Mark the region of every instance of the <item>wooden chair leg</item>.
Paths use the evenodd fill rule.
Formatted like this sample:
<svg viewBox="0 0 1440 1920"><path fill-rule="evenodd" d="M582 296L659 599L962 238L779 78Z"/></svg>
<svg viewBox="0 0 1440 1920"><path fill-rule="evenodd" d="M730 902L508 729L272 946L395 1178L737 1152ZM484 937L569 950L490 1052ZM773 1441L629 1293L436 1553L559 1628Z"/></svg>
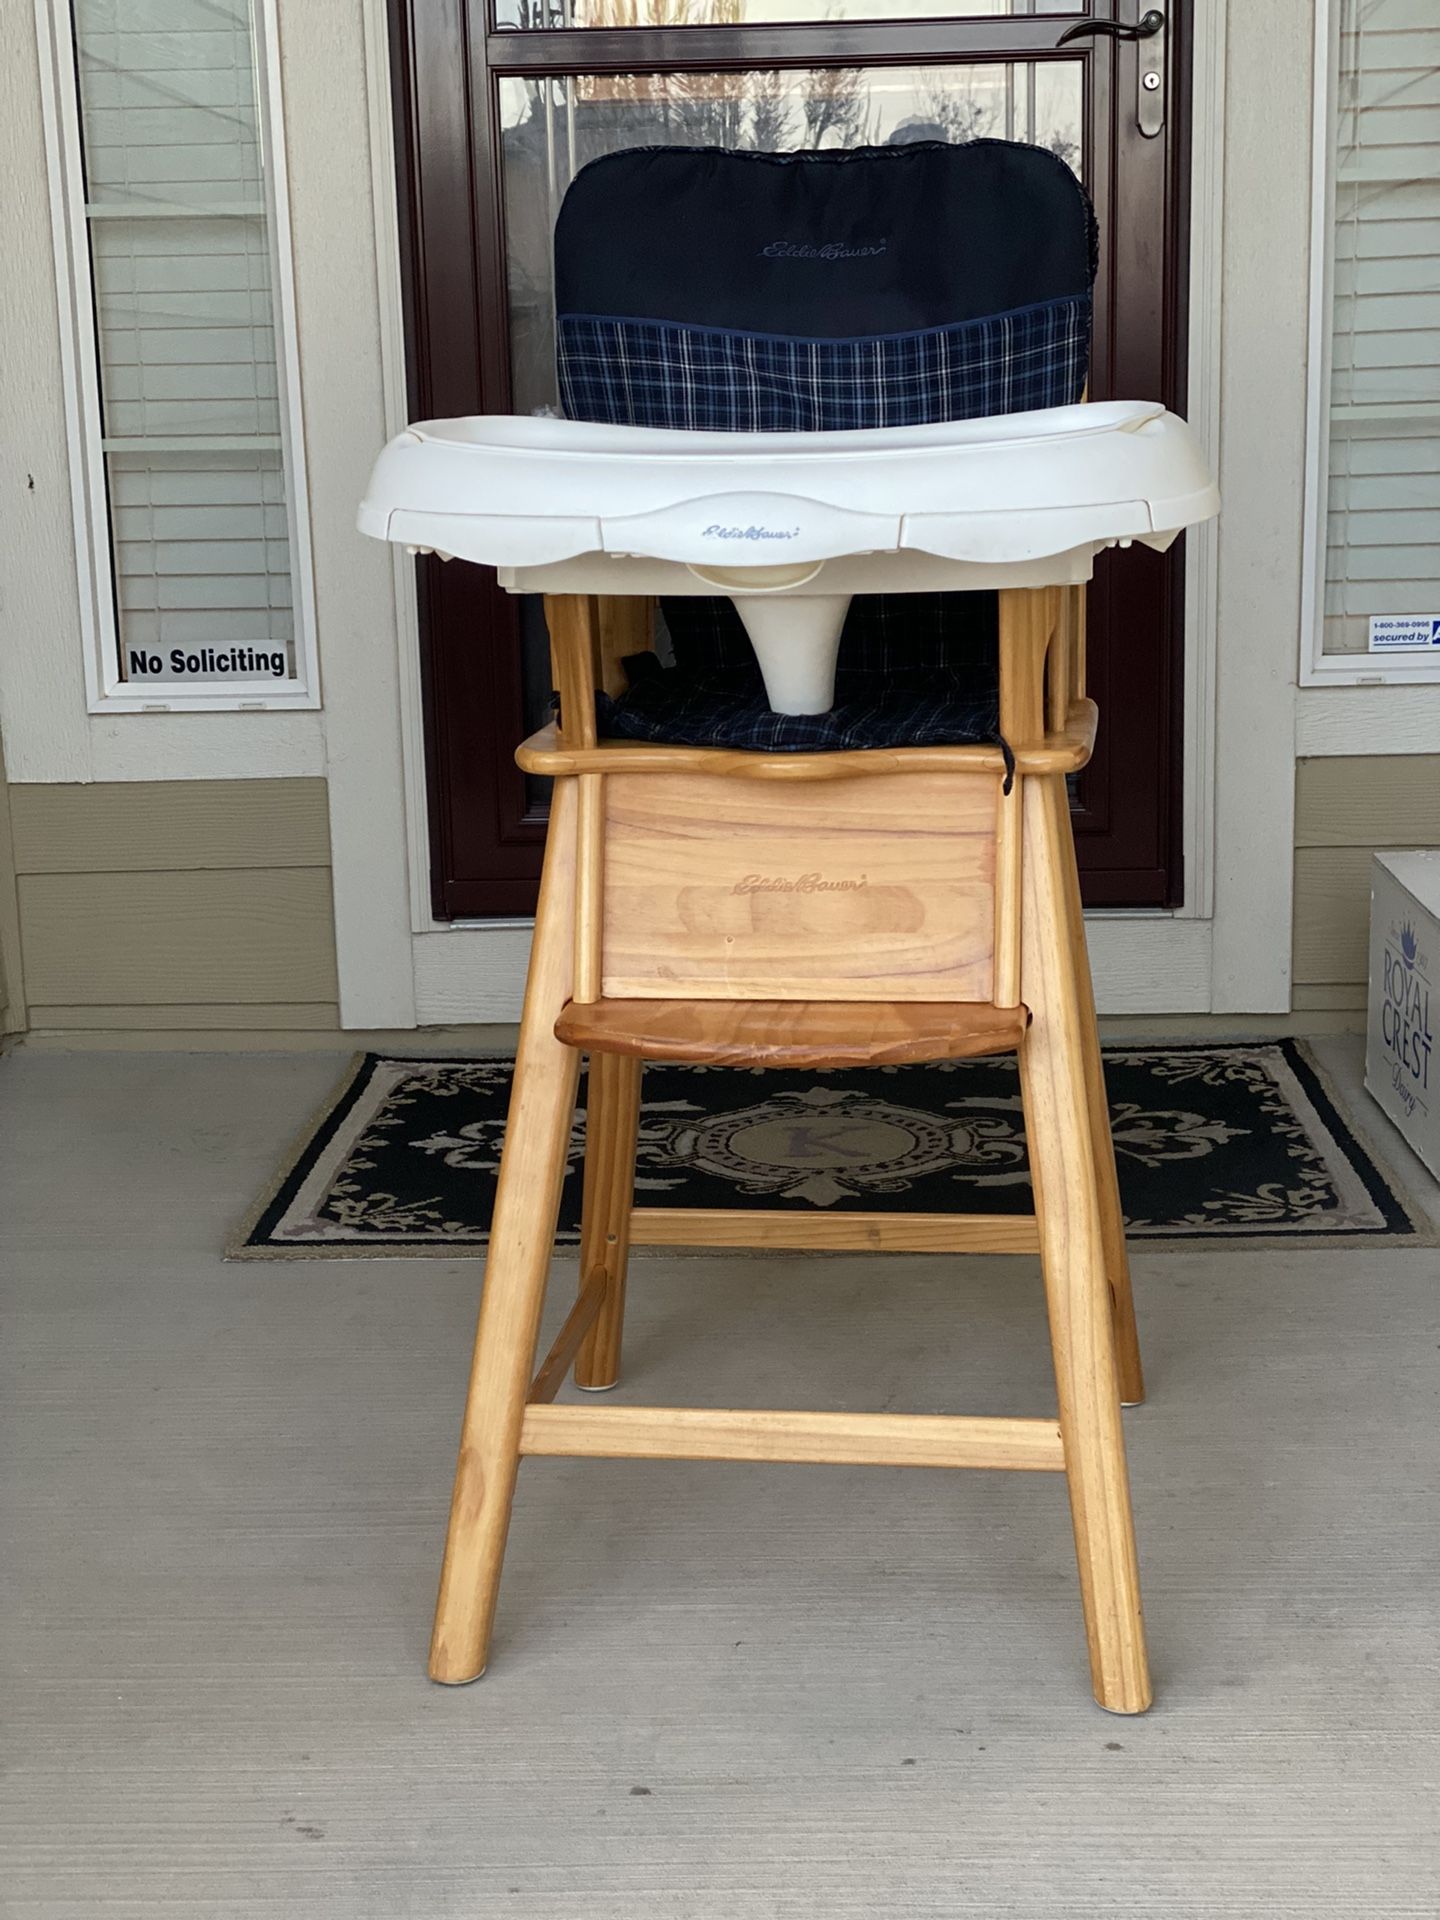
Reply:
<svg viewBox="0 0 1440 1920"><path fill-rule="evenodd" d="M1072 864L1066 902L1067 920L1072 930L1072 946L1081 958L1076 976L1087 1098L1100 1203L1105 1269L1110 1294L1121 1404L1132 1407L1145 1401L1145 1389L1124 1224L1109 1117L1109 1104L1097 1025L1091 973L1086 956L1079 884Z"/></svg>
<svg viewBox="0 0 1440 1920"><path fill-rule="evenodd" d="M643 1061L627 1056L599 1052L590 1056L580 1258L580 1284L582 1291L597 1270L604 1274L604 1292L599 1311L576 1356L575 1385L587 1391L605 1391L618 1384Z"/></svg>
<svg viewBox="0 0 1440 1920"><path fill-rule="evenodd" d="M1095 1698L1103 1708L1120 1713L1143 1712L1151 1700L1122 1426L1093 1105L1086 1067L1081 971L1088 963L1072 905L1078 894L1065 784L1060 777L1027 777L1024 807L1023 995L1033 1017L1021 1050L1022 1087L1058 1389L1059 1409Z"/></svg>
<svg viewBox="0 0 1440 1920"><path fill-rule="evenodd" d="M573 962L575 783L562 779L556 785L506 1132L428 1669L434 1680L457 1685L476 1679L485 1669L518 1465L521 1425L534 1359L577 1088L579 1055L554 1038L554 1022L570 993Z"/></svg>

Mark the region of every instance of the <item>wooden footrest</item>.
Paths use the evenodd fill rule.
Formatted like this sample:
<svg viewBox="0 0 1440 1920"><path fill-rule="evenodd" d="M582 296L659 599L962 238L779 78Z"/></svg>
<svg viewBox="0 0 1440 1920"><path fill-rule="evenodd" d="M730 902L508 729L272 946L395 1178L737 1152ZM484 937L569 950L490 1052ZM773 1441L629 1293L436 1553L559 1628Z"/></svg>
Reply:
<svg viewBox="0 0 1440 1920"><path fill-rule="evenodd" d="M581 1050L676 1063L818 1068L920 1063L1013 1051L1019 1046L1029 1016L1023 1007L1004 1009L985 1003L884 1003L797 1001L672 1001L647 999L568 1003L555 1024L556 1035L564 1044Z"/></svg>
<svg viewBox="0 0 1440 1920"><path fill-rule="evenodd" d="M963 1417L867 1413L531 1404L525 1408L520 1445L521 1455L831 1463L1043 1471L1062 1471L1065 1464L1061 1431L1055 1419Z"/></svg>
<svg viewBox="0 0 1440 1920"><path fill-rule="evenodd" d="M646 1205L631 1209L630 1238L632 1246L726 1247L770 1250L1038 1254L1038 1227L1034 1214L936 1214L857 1211L804 1213L741 1207L732 1209L662 1208Z"/></svg>

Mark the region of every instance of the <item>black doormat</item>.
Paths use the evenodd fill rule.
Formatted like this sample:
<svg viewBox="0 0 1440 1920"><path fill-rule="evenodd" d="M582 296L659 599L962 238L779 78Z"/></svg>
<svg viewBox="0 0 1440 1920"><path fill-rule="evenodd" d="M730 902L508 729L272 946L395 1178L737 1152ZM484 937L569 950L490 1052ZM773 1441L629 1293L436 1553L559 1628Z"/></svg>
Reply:
<svg viewBox="0 0 1440 1920"><path fill-rule="evenodd" d="M1005 1058L822 1072L671 1066L646 1068L637 1168L637 1205L782 1210L1026 1213L1032 1210L1016 1060ZM1420 1238L1424 1232L1338 1113L1303 1045L1282 1039L1260 1044L1107 1048L1106 1077L1128 1233L1138 1238L1290 1244ZM369 1054L362 1057L290 1160L233 1254L245 1258L434 1254L477 1248L486 1242L510 1088L510 1060L432 1060ZM583 1077L561 1207L559 1245L574 1245L578 1235L585 1122Z"/></svg>

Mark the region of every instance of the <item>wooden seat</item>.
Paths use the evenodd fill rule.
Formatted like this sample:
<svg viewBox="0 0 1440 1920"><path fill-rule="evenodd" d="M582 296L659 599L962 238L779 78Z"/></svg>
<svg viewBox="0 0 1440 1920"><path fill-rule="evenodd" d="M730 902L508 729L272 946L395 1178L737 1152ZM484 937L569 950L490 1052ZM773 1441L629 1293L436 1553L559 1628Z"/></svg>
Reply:
<svg viewBox="0 0 1440 1920"><path fill-rule="evenodd" d="M643 1000L609 1000L587 1005L567 1004L555 1025L556 1036L566 1045L593 1053L610 1053L659 1062L811 1068L860 1067L942 1061L1016 1051L1027 1023L1024 1008L998 1008L987 1003L879 1003L780 1001L714 1002Z"/></svg>
<svg viewBox="0 0 1440 1920"><path fill-rule="evenodd" d="M1070 825L1066 777L1087 760L1096 712L1084 695L1083 589L999 591L1000 728L1007 745L784 756L597 740L593 689L617 690L618 659L643 647L644 604L573 596L546 602L562 725L525 744L520 764L555 781L546 857L431 1652L433 1678L463 1684L485 1669L518 1465L524 1455L818 1461L1064 1472L1068 1482L1094 1693L1112 1712L1143 1712L1150 1696L1120 1409L1144 1395ZM628 1252L635 1243L1040 1254L1055 1365L1057 1409L1028 1418L555 1404L566 1379L595 1392L619 1382ZM1035 1213L919 1215L640 1208L633 1203L644 1062L801 1068L885 1066L1016 1051ZM537 1372L536 1349L583 1052L590 1056L578 1296Z"/></svg>

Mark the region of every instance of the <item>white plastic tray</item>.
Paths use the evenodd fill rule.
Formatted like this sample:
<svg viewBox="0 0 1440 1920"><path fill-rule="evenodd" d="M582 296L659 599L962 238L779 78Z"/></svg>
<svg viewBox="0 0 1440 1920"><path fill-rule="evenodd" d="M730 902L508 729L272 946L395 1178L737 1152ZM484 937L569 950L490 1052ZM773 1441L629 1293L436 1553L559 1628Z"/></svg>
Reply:
<svg viewBox="0 0 1440 1920"><path fill-rule="evenodd" d="M1218 510L1217 491L1189 426L1156 403L1115 401L919 427L824 433L692 433L501 415L416 424L395 438L378 459L357 520L362 533L495 566L510 591L726 594L733 598L756 647L773 707L784 712L821 712L830 704L840 628L851 594L1075 582L1089 578L1096 550L1137 540L1158 549Z"/></svg>

